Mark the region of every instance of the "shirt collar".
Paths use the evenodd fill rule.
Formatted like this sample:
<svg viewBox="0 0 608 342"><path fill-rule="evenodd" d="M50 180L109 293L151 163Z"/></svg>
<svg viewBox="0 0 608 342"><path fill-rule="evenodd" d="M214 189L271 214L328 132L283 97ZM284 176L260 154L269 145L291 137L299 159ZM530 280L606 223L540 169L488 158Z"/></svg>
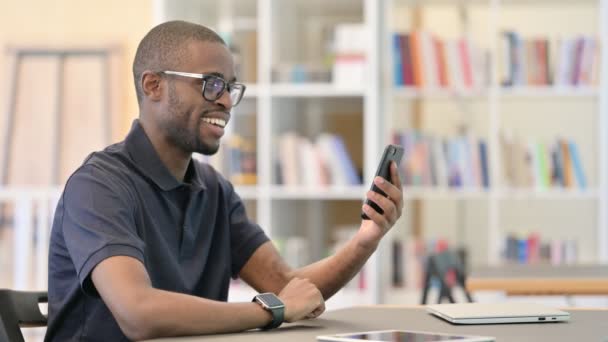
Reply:
<svg viewBox="0 0 608 342"><path fill-rule="evenodd" d="M138 119L134 119L131 129L125 140L125 144L128 152L131 158L142 173L149 178L160 188L164 191L172 190L187 184L179 181L173 176L161 160ZM195 165L195 161L191 158L186 173L186 179L189 179L192 185L197 188L205 189L206 187L200 176L200 172Z"/></svg>

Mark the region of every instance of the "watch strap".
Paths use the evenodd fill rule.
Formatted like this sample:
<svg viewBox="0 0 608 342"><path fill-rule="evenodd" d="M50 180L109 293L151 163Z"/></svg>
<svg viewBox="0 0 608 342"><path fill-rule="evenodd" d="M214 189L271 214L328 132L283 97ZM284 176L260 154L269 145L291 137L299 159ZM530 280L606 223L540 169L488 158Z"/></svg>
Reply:
<svg viewBox="0 0 608 342"><path fill-rule="evenodd" d="M268 307L264 306L260 300L258 300L258 296L257 295L253 298L252 302L258 302L263 308L271 313L272 317L272 321L268 324L266 326L262 327L263 330L267 330L277 328L283 323L284 319L284 306L278 307Z"/></svg>

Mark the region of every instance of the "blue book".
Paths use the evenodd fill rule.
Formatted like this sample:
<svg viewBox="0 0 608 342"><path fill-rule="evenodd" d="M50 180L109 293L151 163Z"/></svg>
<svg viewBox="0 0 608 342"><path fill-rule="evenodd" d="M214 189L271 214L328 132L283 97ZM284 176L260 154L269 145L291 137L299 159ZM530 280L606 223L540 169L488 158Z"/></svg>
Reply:
<svg viewBox="0 0 608 342"><path fill-rule="evenodd" d="M349 155L344 142L341 137L332 134L332 139L334 146L334 150L340 164L345 172L347 184L354 185L362 184L358 175L353 162Z"/></svg>
<svg viewBox="0 0 608 342"><path fill-rule="evenodd" d="M576 182L581 189L585 189L587 185L586 178L583 170L581 161L577 146L574 141L570 140L568 144L569 148L570 155L572 162L572 164L574 171Z"/></svg>
<svg viewBox="0 0 608 342"><path fill-rule="evenodd" d="M527 263L528 259L528 242L526 238L520 238L522 239L518 239L518 261L521 265Z"/></svg>
<svg viewBox="0 0 608 342"><path fill-rule="evenodd" d="M401 35L397 33L393 33L393 65L394 67L393 72L394 76L395 86L404 86L403 74L402 53Z"/></svg>

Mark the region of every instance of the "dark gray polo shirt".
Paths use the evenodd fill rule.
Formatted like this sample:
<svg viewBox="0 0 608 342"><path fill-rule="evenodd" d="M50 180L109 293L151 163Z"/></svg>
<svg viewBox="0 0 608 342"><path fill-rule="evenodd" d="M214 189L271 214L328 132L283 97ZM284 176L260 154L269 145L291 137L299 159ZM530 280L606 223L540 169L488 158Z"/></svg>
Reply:
<svg viewBox="0 0 608 342"><path fill-rule="evenodd" d="M49 323L45 341L127 341L111 313L97 293L90 279L91 272L97 264L108 257L121 255L136 258L144 264L155 288L223 301L227 300L230 277L235 277L256 249L268 239L260 227L248 220L243 203L230 183L209 166L192 160L189 164L184 183L177 181L161 161L137 119L125 140L89 156L84 163L69 179L57 207L52 229L49 258Z"/></svg>

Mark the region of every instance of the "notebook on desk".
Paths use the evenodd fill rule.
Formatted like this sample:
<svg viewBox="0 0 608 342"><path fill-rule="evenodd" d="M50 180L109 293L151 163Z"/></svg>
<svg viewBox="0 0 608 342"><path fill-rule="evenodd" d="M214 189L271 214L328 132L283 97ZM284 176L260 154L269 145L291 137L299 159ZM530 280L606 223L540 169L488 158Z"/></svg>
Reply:
<svg viewBox="0 0 608 342"><path fill-rule="evenodd" d="M454 324L486 324L509 323L553 322L568 321L570 317L569 313L539 304L525 303L465 303L461 304L439 304L427 306L427 311L432 314Z"/></svg>

